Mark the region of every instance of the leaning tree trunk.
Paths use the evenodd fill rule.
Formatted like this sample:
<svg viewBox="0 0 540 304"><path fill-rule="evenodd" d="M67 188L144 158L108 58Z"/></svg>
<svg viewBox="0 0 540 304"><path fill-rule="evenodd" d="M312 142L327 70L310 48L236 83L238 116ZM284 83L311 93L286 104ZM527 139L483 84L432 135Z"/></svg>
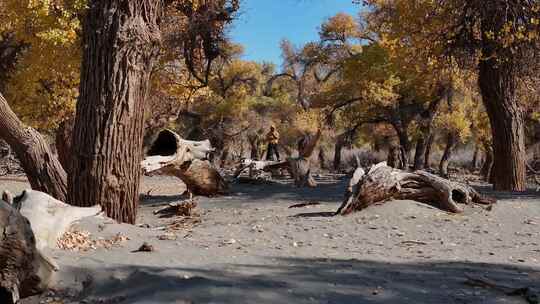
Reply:
<svg viewBox="0 0 540 304"><path fill-rule="evenodd" d="M374 166L365 174L362 168L357 169L346 192L345 200L335 214L345 215L353 212L362 210L372 205L385 202L392 199L397 200L413 200L432 205L442 210L454 213L460 213L464 210L457 203L466 204L474 203L483 204L491 204L495 202L493 199L481 197L473 188L465 184L450 181L423 171L408 172L401 170L392 168L383 163Z"/></svg>
<svg viewBox="0 0 540 304"><path fill-rule="evenodd" d="M451 160L452 153L457 142L457 136L453 133L449 133L447 136L447 140L444 152L439 165L439 171L440 175L444 177L448 177L449 173L448 174L448 169L450 158Z"/></svg>
<svg viewBox="0 0 540 304"><path fill-rule="evenodd" d="M108 216L122 222L135 223L138 204L142 154L145 101L149 90L149 80L151 71L159 50L160 34L158 25L162 7L161 1L147 0L121 0L98 1L94 0L89 2L83 28L84 37L83 41L84 51L81 75L80 93L73 137L73 159L69 183L69 201L79 206L91 206L99 202Z"/></svg>
<svg viewBox="0 0 540 304"><path fill-rule="evenodd" d="M10 146L20 161L32 188L39 191L47 193L60 200L65 201L67 196L67 176L60 163L42 136L35 129L25 126L11 109L4 97L0 93L0 138L4 139Z"/></svg>
<svg viewBox="0 0 540 304"><path fill-rule="evenodd" d="M500 62L488 42L482 51L485 60L481 60L479 66L479 82L484 105L488 114L492 131L494 159L493 173L494 183L494 189L509 191L526 191L526 162L524 124L524 116L517 97L517 90L516 67L513 62Z"/></svg>

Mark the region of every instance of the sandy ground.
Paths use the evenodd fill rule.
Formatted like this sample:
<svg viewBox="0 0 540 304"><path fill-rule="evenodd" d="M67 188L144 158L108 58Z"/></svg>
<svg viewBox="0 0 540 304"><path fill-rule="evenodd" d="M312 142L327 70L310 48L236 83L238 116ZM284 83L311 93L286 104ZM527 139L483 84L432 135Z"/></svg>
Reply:
<svg viewBox="0 0 540 304"><path fill-rule="evenodd" d="M27 299L25 303L47 302L52 303L527 303L523 296L509 296L491 288L473 287L465 284L467 277L486 278L508 286L540 288L540 195L533 192L518 195L491 193L502 200L489 211L476 207L468 207L463 215L451 215L413 201L394 201L345 217L330 217L339 205L346 183L346 178L320 177L321 185L315 189L296 189L286 181L271 184L251 185L235 184L230 196L215 198L198 198L200 223L169 232L159 229L180 218L160 218L152 212L169 203L182 200L183 187L176 178L146 177L142 188L143 198L138 223L141 227L117 224L107 219L87 219L76 225L75 229L90 232L93 239L109 239L119 234L130 239L111 249L99 248L85 252L73 252L56 249L49 252L61 267L52 291L40 298ZM29 186L23 181L0 179L0 188L18 192ZM146 241L155 248L155 252L132 252ZM292 204L314 202L321 205L302 208L289 208Z"/></svg>

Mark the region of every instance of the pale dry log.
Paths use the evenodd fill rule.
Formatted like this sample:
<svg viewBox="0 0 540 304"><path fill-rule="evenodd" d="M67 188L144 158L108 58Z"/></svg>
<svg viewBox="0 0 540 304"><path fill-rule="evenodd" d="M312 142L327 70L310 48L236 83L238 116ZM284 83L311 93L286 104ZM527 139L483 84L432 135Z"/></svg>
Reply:
<svg viewBox="0 0 540 304"><path fill-rule="evenodd" d="M320 129L315 135L306 135L299 140L298 145L299 156L295 158L288 158L287 160L279 162L271 161L256 161L248 159L244 159L235 172L234 178L237 178L245 169L258 170L269 172L280 169L286 169L294 180L295 187L316 187L317 183L311 174L311 163L310 158L313 153L321 135Z"/></svg>
<svg viewBox="0 0 540 304"><path fill-rule="evenodd" d="M149 151L148 155L142 163L142 168L146 174L163 174L179 177L186 185L189 192L196 195L213 196L228 193L228 184L214 167L210 163L207 159L214 150L208 140L204 141L192 141L184 140L172 130L165 129L160 132Z"/></svg>
<svg viewBox="0 0 540 304"><path fill-rule="evenodd" d="M343 215L362 210L372 205L385 202L389 200L413 200L431 205L445 211L456 213L460 213L464 210L457 204L469 204L473 203L482 204L491 204L496 201L493 199L482 197L478 192L468 185L451 181L423 171L408 172L392 168L385 163L380 163L372 167L364 176L360 170L355 178L360 180L355 184L353 180L350 185L344 201L336 213Z"/></svg>
<svg viewBox="0 0 540 304"><path fill-rule="evenodd" d="M8 304L17 303L20 299L41 293L47 286L55 269L54 265L44 256L40 252L36 247L35 239L29 221L24 217L12 206L5 202L0 200L0 237L0 303L4 303Z"/></svg>
<svg viewBox="0 0 540 304"><path fill-rule="evenodd" d="M69 205L57 200L45 193L32 190L25 190L20 196L15 199L13 205L30 223L36 239L36 247L40 250L47 248L57 248L57 241L64 233L68 231L72 224L84 218L99 215L103 209L98 205L91 207L77 207Z"/></svg>

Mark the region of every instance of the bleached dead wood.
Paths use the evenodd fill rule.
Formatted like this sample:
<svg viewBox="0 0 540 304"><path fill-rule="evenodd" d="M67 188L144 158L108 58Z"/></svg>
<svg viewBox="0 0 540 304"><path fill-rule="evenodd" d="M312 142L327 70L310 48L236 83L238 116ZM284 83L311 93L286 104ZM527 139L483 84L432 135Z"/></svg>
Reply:
<svg viewBox="0 0 540 304"><path fill-rule="evenodd" d="M143 160L141 164L145 174L163 174L179 177L186 185L189 192L198 195L211 196L228 193L228 185L217 170L213 167L207 159L210 153L214 151L209 141L189 141L183 139L173 131L164 128L157 137L148 152L147 157Z"/></svg>
<svg viewBox="0 0 540 304"><path fill-rule="evenodd" d="M321 135L320 129L315 135L306 135L299 140L298 145L299 157L292 157L280 162L272 161L257 161L245 158L235 171L234 178L237 178L245 169L258 170L269 172L280 169L286 169L294 180L295 185L298 187L316 187L317 184L311 173L311 162L310 158L313 153Z"/></svg>
<svg viewBox="0 0 540 304"><path fill-rule="evenodd" d="M336 213L343 215L364 209L371 205L384 202L392 199L399 200L413 200L432 205L447 212L459 213L464 210L457 204L469 204L473 203L482 204L491 204L496 201L493 199L482 197L478 192L468 185L461 183L451 181L423 171L409 172L391 168L384 162L372 167L366 174L362 174L361 169L357 170L347 190L345 200Z"/></svg>
<svg viewBox="0 0 540 304"><path fill-rule="evenodd" d="M19 211L23 216L29 220L36 239L36 247L41 250L47 247L52 248L56 248L58 239L76 222L84 218L99 215L102 210L100 206L88 207L77 207L66 204L42 192L31 190L26 190L15 201L12 206Z"/></svg>

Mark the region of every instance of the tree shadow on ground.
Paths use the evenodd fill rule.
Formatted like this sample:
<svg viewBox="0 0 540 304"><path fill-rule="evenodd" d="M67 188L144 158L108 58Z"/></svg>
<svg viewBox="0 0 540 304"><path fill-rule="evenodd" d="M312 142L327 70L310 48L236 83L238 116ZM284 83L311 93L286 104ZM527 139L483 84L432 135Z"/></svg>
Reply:
<svg viewBox="0 0 540 304"><path fill-rule="evenodd" d="M517 287L540 287L540 269L505 265L463 262L389 263L365 260L355 260L295 258L271 258L274 264L254 265L237 264L215 269L140 267L120 267L113 269L101 269L105 273L117 273L124 272L122 279L114 278L95 280L85 290L82 299L123 299L120 303L322 303L521 303L526 303L521 296L508 296L498 291L488 288L476 288L465 284L467 276L478 277L484 276L496 282Z"/></svg>
<svg viewBox="0 0 540 304"><path fill-rule="evenodd" d="M474 186L474 188L482 194L496 198L498 200L529 200L540 199L540 192L530 188L523 192L494 191L492 186L484 185L486 186Z"/></svg>

